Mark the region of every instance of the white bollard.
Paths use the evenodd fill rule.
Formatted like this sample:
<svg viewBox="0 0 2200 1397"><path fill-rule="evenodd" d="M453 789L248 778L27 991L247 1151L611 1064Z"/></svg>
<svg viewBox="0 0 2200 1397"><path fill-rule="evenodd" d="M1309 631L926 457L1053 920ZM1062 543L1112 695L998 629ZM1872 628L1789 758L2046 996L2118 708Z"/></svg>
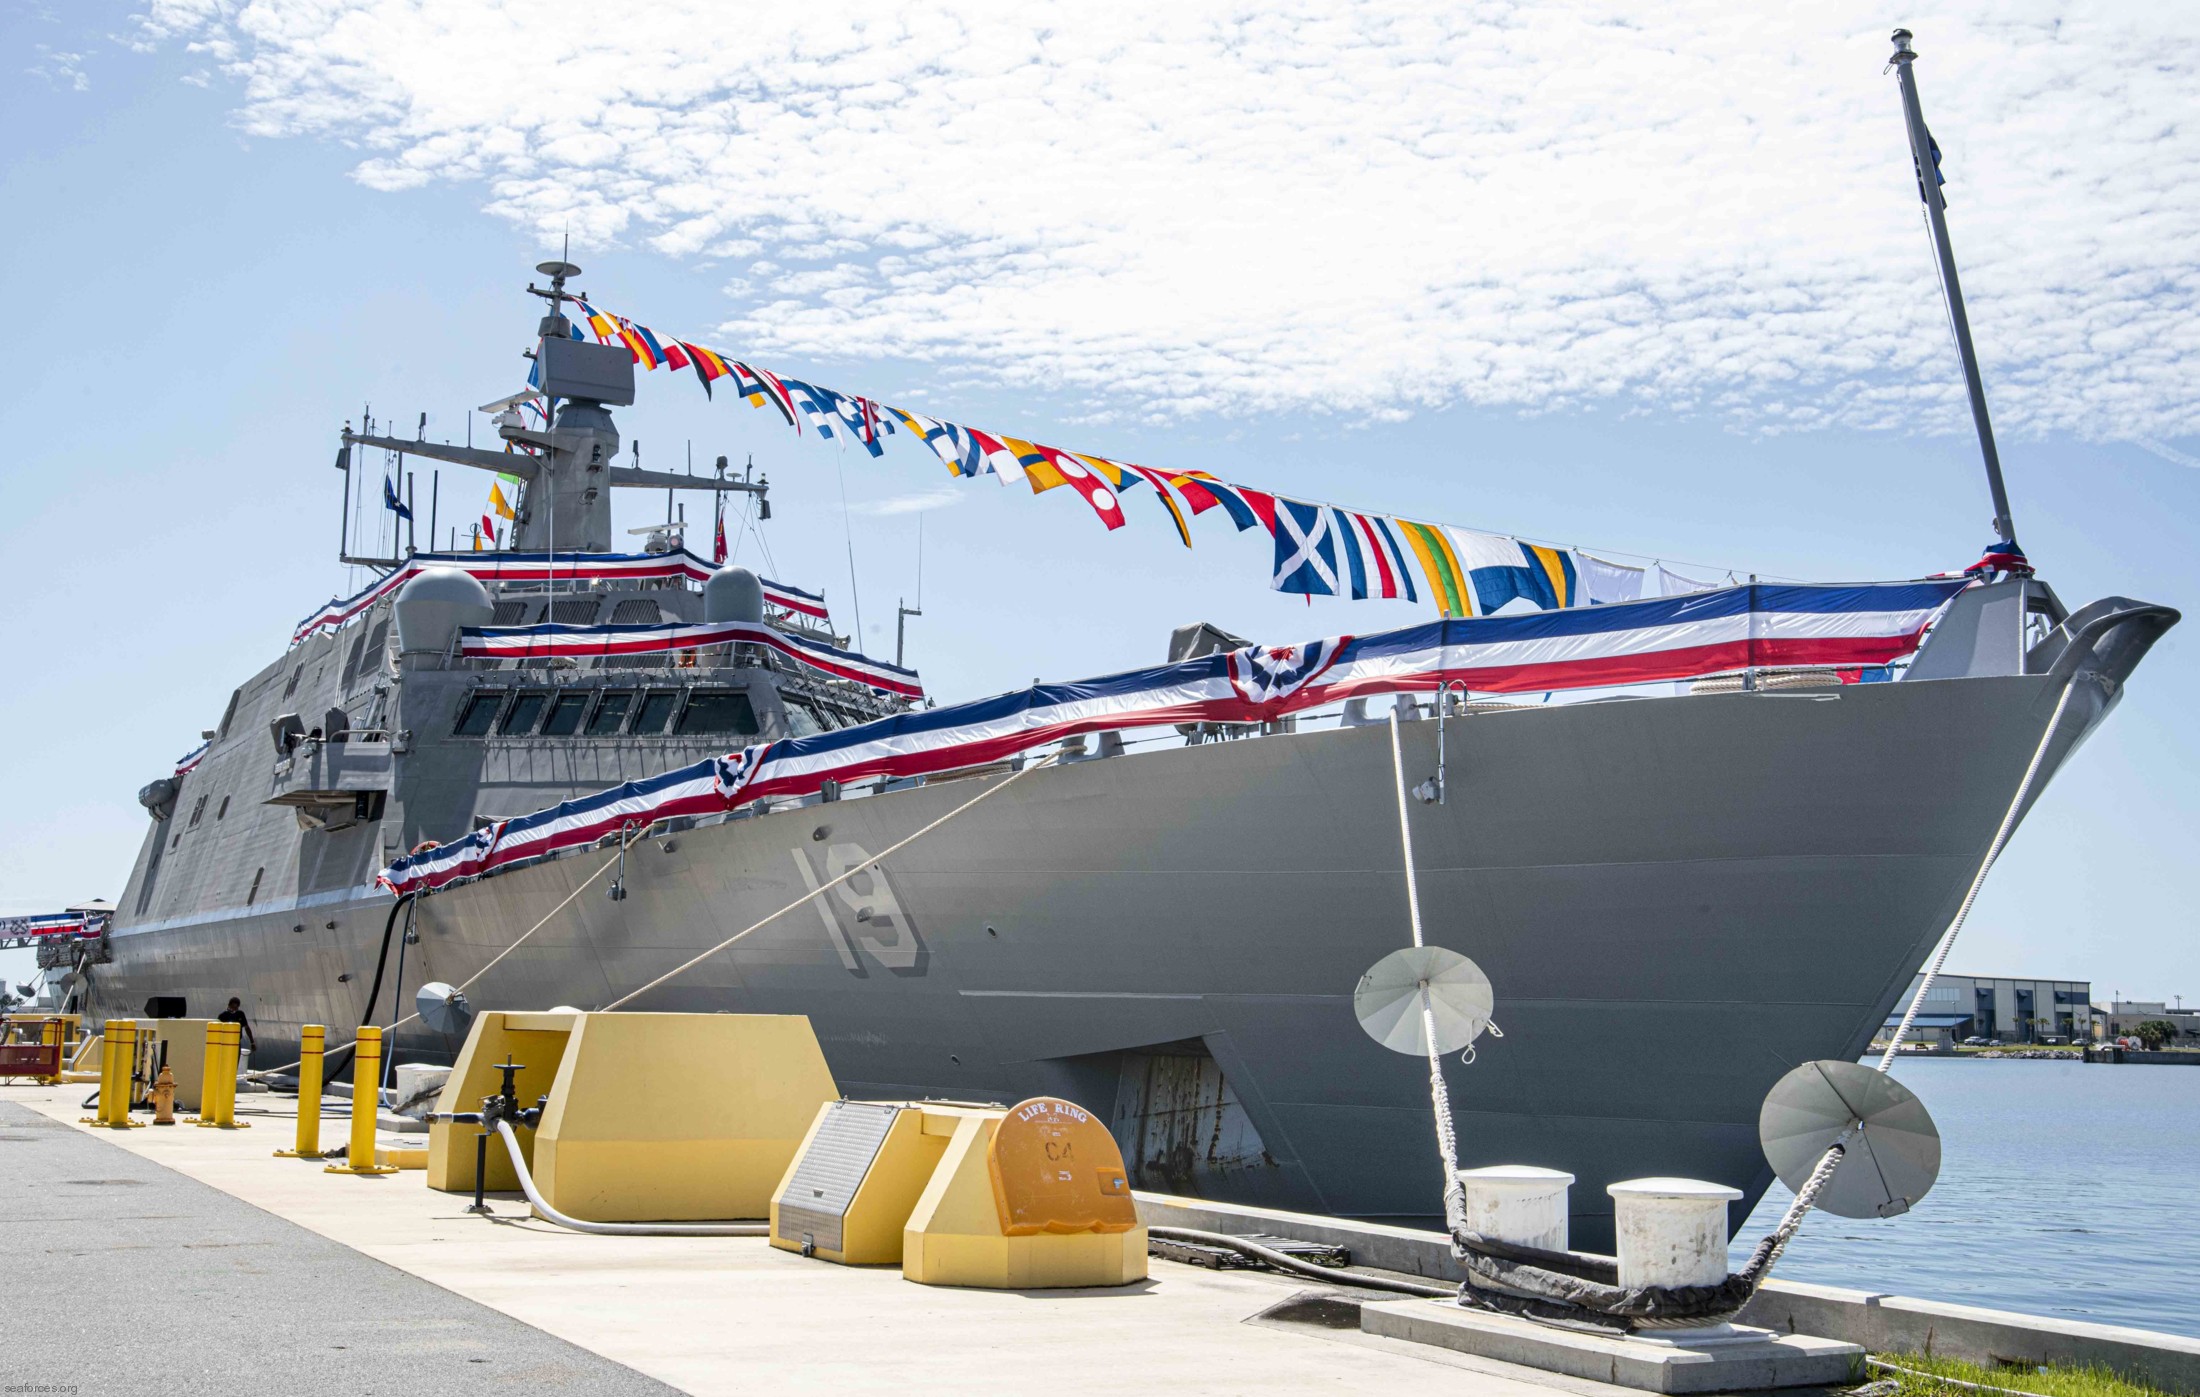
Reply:
<svg viewBox="0 0 2200 1397"><path fill-rule="evenodd" d="M1466 1226L1472 1231L1497 1241L1552 1250L1566 1250L1569 1244L1568 1221L1568 1189L1576 1177L1562 1171L1523 1165L1501 1165L1458 1171L1465 1191Z"/></svg>
<svg viewBox="0 0 2200 1397"><path fill-rule="evenodd" d="M1654 1286L1667 1287L1719 1284L1728 1275L1727 1203L1742 1198L1742 1191L1712 1182L1675 1178L1645 1178L1614 1183L1606 1190L1614 1201L1619 1286L1626 1287Z"/></svg>

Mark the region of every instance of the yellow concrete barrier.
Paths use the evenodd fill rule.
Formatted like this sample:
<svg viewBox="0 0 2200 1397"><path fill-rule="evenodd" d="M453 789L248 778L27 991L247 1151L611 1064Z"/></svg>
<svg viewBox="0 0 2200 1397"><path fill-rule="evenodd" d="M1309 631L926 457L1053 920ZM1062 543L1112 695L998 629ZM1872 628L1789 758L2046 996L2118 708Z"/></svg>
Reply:
<svg viewBox="0 0 2200 1397"><path fill-rule="evenodd" d="M203 1070L199 1114L194 1122L201 1127L226 1129L249 1128L249 1121L241 1124L233 1119L241 1039L241 1025L209 1020L204 1031Z"/></svg>
<svg viewBox="0 0 2200 1397"><path fill-rule="evenodd" d="M325 1025L304 1025L301 1030L301 1054L298 1077L298 1111L294 1149L273 1151L276 1157L318 1159L322 1157L319 1141L325 1043Z"/></svg>
<svg viewBox="0 0 2200 1397"><path fill-rule="evenodd" d="M473 1111L501 1086L497 1063L520 1063L514 1089L522 1110L546 1097L538 1128L513 1127L538 1189L550 1207L584 1221L696 1221L761 1217L821 1104L839 1095L806 1016L567 1012L478 1014L438 1102L437 1112ZM427 1185L445 1192L473 1191L475 1126L435 1122L430 1131ZM503 1147L491 1145L486 1188L513 1190L519 1185Z"/></svg>
<svg viewBox="0 0 2200 1397"><path fill-rule="evenodd" d="M343 1162L326 1166L324 1172L357 1175L380 1175L398 1172L396 1166L377 1163L375 1135L379 1111L379 1091L383 1029L371 1026L358 1029L354 1054L349 1151Z"/></svg>
<svg viewBox="0 0 2200 1397"><path fill-rule="evenodd" d="M903 1276L918 1283L1008 1289L1120 1286L1147 1276L1146 1229L1138 1224L1119 1149L1103 1123L1071 1102L1041 1096L1000 1112L974 1112L956 1120L943 1157L912 1213L903 1240Z"/></svg>

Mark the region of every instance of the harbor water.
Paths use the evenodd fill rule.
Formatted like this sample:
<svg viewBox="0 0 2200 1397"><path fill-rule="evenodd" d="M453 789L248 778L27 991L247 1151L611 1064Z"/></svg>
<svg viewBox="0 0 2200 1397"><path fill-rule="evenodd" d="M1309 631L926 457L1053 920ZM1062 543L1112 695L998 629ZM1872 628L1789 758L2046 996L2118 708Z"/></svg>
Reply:
<svg viewBox="0 0 2200 1397"><path fill-rule="evenodd" d="M2200 1215L2191 1200L2196 1160L2200 1160L2200 1069L2176 1066L2100 1065L2033 1060L1913 1058L1896 1063L1893 1074L1921 1097L1943 1135L1943 1161L1937 1186L1911 1213L1897 1218L1852 1220L1819 1213L1808 1219L1776 1271L1781 1278L2102 1323L2128 1325L2200 1337L2200 1312L2191 1291L2193 1257L2200 1252ZM1777 1220L1793 1196L1776 1183L1735 1239L1735 1264Z"/></svg>

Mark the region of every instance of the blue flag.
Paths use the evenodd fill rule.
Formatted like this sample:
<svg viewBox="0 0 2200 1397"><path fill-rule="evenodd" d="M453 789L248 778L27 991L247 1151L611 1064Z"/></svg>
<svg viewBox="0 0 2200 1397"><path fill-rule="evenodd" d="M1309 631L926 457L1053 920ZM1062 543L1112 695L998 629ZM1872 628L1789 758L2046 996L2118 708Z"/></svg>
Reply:
<svg viewBox="0 0 2200 1397"><path fill-rule="evenodd" d="M1280 497L1276 499L1276 525L1272 590L1326 596L1338 595L1337 533L1329 509Z"/></svg>
<svg viewBox="0 0 2200 1397"><path fill-rule="evenodd" d="M384 482L384 502L385 508L394 512L401 519L410 520L414 517L411 508L399 498L392 479L386 476Z"/></svg>

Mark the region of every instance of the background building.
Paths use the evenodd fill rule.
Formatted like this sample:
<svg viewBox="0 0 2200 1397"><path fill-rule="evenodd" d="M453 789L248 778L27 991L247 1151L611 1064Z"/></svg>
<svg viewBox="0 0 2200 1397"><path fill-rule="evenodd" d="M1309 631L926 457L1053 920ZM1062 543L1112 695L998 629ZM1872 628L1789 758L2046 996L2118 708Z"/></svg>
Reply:
<svg viewBox="0 0 2200 1397"><path fill-rule="evenodd" d="M2089 1041L2095 1034L2089 982L1974 976L1945 973L1936 978L1922 1005L1909 1041L1952 1044L1973 1036L2016 1043ZM1921 974L1887 1020L1883 1036L1897 1027L1923 979Z"/></svg>
<svg viewBox="0 0 2200 1397"><path fill-rule="evenodd" d="M2119 1001L2096 1010L2097 1035L2101 1037L2137 1036L2138 1025L2151 1020L2167 1022L2178 1031L2173 1046L2190 1046L2200 1043L2200 1006L2187 1006L2159 1001Z"/></svg>

